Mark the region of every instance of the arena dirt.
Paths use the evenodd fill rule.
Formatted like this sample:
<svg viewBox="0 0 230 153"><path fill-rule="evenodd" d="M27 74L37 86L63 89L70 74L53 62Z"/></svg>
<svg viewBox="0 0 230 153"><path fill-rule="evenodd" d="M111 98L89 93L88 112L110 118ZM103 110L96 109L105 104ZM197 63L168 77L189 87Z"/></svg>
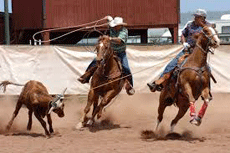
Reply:
<svg viewBox="0 0 230 153"><path fill-rule="evenodd" d="M171 121L175 116L178 109L174 106L166 108L163 121L158 132L154 131L156 123L159 93L150 93L148 94L135 94L134 96L120 95L114 100L112 105L105 109L101 122L97 121L94 127L88 127L81 131L75 129L86 103L86 96L74 96L68 97L66 101L65 114L65 118L58 118L56 114L52 113L53 125L55 132L51 139L45 138L43 129L35 117L33 117L33 123L31 132L27 132L26 129L28 118L28 111L25 107L21 109L9 133L5 133L5 127L10 119L15 107L17 97L5 96L1 98L0 107L0 152L15 152L13 153L26 152L37 153L44 152L49 153L77 152L81 153L105 152L136 153L149 152L164 153L162 152L179 153L195 153L211 152L226 153L230 151L230 104L229 102L230 94L214 94L214 99L210 104L200 127L193 126L189 122L189 116L188 111L185 115L179 122L175 128L176 135L172 137L168 136ZM197 106L199 110L202 101L198 99ZM150 133L149 137L143 137L144 132Z"/></svg>

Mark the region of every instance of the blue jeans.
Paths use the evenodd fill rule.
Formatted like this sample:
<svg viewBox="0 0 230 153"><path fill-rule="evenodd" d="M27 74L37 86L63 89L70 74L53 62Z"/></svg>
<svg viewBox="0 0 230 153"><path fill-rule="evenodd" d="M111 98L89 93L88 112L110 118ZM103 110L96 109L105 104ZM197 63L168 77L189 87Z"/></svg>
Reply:
<svg viewBox="0 0 230 153"><path fill-rule="evenodd" d="M122 68L124 76L129 75L131 76L129 77L126 78L130 81L130 82L133 87L133 79L131 74L131 70L130 70L128 61L127 57L126 52L116 52L116 54L120 60L122 65ZM95 57L88 67L87 69L88 71L91 67L96 66L96 59Z"/></svg>
<svg viewBox="0 0 230 153"><path fill-rule="evenodd" d="M161 77L165 74L173 70L177 65L179 58L185 54L184 49L176 56L176 57L172 59L168 65L166 66L163 72L160 77Z"/></svg>
<svg viewBox="0 0 230 153"><path fill-rule="evenodd" d="M179 58L185 54L184 48L176 57L172 59L168 65L166 67L160 77L161 77L165 74L173 70L177 65ZM208 64L208 69L211 73L211 69L209 65Z"/></svg>

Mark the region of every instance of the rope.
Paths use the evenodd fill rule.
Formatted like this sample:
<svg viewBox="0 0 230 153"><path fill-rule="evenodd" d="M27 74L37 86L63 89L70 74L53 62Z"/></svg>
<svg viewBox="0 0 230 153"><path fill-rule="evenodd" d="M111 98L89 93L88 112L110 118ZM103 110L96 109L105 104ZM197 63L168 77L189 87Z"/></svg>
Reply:
<svg viewBox="0 0 230 153"><path fill-rule="evenodd" d="M107 16L103 18L95 21L83 24L76 26L71 26L58 28L43 30L35 33L32 37L33 38L35 42L39 42L40 41L35 38L35 37L38 33L39 34L52 31L56 31L60 30L69 29L75 28L82 27L82 28L74 30L62 35L52 39L41 41L40 42L44 43L45 42L50 42L58 39L70 34L75 32L78 31L86 29L94 28L95 31L96 29L96 27L101 27L107 25L108 25L108 23L104 23L104 24L97 25L98 23L99 22L105 20L107 20ZM92 24L95 23L95 25L91 26L86 26ZM86 27L83 27L84 26Z"/></svg>
<svg viewBox="0 0 230 153"><path fill-rule="evenodd" d="M132 75L132 74L130 74L125 76L124 76L120 78L114 80L110 82L102 84L91 89L89 90L93 90L101 87L109 84L119 80L123 79ZM153 68L155 66L152 66L141 70L134 73L133 74L134 75L146 70Z"/></svg>
<svg viewBox="0 0 230 153"><path fill-rule="evenodd" d="M130 75L127 75L121 78L119 78L108 83L106 83L91 89L92 90L103 86L111 83L125 78L132 75L132 74L128 74ZM107 111L105 110L112 105L116 100L119 95L120 94L117 95L112 99L110 103L106 105L103 109L103 111ZM141 72L154 67L155 66L152 66L141 70L134 73L133 74L134 75Z"/></svg>

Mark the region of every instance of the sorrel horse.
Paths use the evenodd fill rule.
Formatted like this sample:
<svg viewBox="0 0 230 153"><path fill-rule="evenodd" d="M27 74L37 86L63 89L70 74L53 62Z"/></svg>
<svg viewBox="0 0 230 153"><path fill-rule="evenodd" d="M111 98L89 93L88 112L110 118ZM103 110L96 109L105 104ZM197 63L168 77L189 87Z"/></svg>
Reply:
<svg viewBox="0 0 230 153"><path fill-rule="evenodd" d="M93 74L88 95L88 99L87 104L84 110L84 113L81 119L76 128L79 129L83 127L87 124L92 124L96 115L98 119L101 117L103 108L110 103L113 98L120 93L125 83L125 79L121 79L122 77L122 69L121 64L119 60L115 55L113 50L111 47L111 42L108 36L104 35L99 37L97 47L96 45L97 57L96 56L97 64L97 69ZM87 114L90 110L90 108L93 103L93 108L92 117L88 120ZM101 102L98 104L99 100Z"/></svg>
<svg viewBox="0 0 230 153"><path fill-rule="evenodd" d="M179 109L176 117L172 120L171 125L171 132L173 132L174 128L177 123L185 114L190 107L190 114L191 118L190 123L198 126L201 124L201 120L204 115L208 105L211 99L210 84L210 78L211 74L210 69L207 63L207 56L209 52L212 52L210 47L217 48L219 45L220 41L215 30L211 27L203 25L203 30L198 34L193 37L196 39L196 45L192 52L177 70L178 71L176 79L172 77L163 84L165 88L161 91L159 102L157 123L156 130L163 118L163 114L166 107L175 104ZM197 116L196 114L195 109L195 102L200 96L204 102ZM170 74L172 75L175 71Z"/></svg>

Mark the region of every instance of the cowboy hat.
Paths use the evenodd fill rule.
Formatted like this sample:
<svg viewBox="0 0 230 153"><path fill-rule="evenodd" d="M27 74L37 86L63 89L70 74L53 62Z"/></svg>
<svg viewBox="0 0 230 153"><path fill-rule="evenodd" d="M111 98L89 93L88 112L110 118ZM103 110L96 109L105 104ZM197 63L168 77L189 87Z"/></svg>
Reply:
<svg viewBox="0 0 230 153"><path fill-rule="evenodd" d="M120 25L126 25L128 24L123 22L123 18L119 17L115 17L109 24L110 27L114 27Z"/></svg>
<svg viewBox="0 0 230 153"><path fill-rule="evenodd" d="M192 15L197 16L199 16L206 17L207 15L206 11L203 9L197 9L195 13Z"/></svg>

